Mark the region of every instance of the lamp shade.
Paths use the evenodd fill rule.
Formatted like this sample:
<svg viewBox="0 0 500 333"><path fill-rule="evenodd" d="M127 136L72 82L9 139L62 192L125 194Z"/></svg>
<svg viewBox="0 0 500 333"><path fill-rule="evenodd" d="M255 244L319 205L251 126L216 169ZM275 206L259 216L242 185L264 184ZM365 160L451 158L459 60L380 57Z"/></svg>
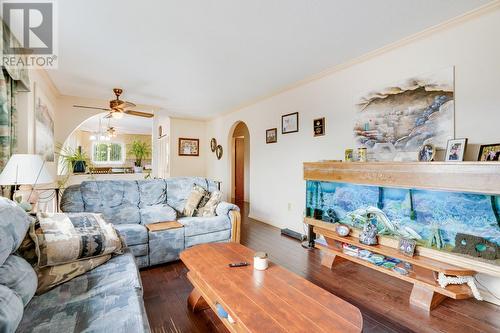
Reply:
<svg viewBox="0 0 500 333"><path fill-rule="evenodd" d="M47 169L45 163L39 155L29 154L13 154L10 158L0 176L0 185L25 185L46 184L54 182L54 178Z"/></svg>

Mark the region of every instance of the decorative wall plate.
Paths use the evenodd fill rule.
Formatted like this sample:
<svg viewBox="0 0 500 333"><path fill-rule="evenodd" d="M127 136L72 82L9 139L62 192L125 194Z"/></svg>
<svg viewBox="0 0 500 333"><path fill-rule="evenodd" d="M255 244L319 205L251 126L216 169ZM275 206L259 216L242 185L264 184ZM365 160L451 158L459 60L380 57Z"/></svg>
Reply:
<svg viewBox="0 0 500 333"><path fill-rule="evenodd" d="M223 154L223 147L221 145L217 145L215 150L215 154L216 154L218 160L220 160L222 158Z"/></svg>
<svg viewBox="0 0 500 333"><path fill-rule="evenodd" d="M210 147L212 152L215 152L217 147L217 142L215 138L212 138L210 142Z"/></svg>

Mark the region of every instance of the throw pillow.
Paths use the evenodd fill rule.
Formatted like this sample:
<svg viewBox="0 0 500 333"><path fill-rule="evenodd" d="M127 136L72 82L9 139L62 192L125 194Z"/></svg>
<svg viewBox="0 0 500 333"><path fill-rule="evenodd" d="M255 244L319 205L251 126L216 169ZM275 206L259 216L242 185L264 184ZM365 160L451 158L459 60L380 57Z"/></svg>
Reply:
<svg viewBox="0 0 500 333"><path fill-rule="evenodd" d="M34 268L38 278L38 286L36 292L37 296L48 291L58 285L68 281L93 269L100 265L101 265L108 261L111 257L111 255L105 255L89 259L77 261L70 263L48 267L38 268L39 267Z"/></svg>
<svg viewBox="0 0 500 333"><path fill-rule="evenodd" d="M192 190L189 196L188 197L183 211L183 215L189 217L193 216L194 213L199 204L203 197L206 193L206 190L202 188L202 187L198 185L194 185Z"/></svg>
<svg viewBox="0 0 500 333"><path fill-rule="evenodd" d="M112 224L106 222L100 214L86 213L59 213L49 214L43 213L37 215L38 221L30 227L30 235L35 243L35 249L38 259L38 266L41 268L47 266L52 266L69 263L82 259L101 256L113 253L121 253L122 244Z"/></svg>
<svg viewBox="0 0 500 333"><path fill-rule="evenodd" d="M217 205L221 202L222 198L222 192L218 191L214 191L210 194L210 198L204 206L197 209L195 216L209 217L217 215L215 213L215 212Z"/></svg>

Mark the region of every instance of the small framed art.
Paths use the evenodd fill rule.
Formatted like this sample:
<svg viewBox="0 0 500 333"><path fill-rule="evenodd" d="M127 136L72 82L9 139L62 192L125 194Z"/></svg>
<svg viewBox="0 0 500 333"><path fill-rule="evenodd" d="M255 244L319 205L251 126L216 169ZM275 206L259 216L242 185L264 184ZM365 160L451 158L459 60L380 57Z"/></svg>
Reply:
<svg viewBox="0 0 500 333"><path fill-rule="evenodd" d="M199 156L199 139L189 138L179 138L178 149L178 155L181 156Z"/></svg>
<svg viewBox="0 0 500 333"><path fill-rule="evenodd" d="M424 144L419 150L417 155L418 161L424 162L428 162L433 161L436 151L435 146L431 144Z"/></svg>
<svg viewBox="0 0 500 333"><path fill-rule="evenodd" d="M299 114L300 113L297 112L288 114L282 116L282 134L287 134L297 132L299 131Z"/></svg>
<svg viewBox="0 0 500 333"><path fill-rule="evenodd" d="M407 256L412 257L414 254L416 246L416 241L412 239L400 238L399 241L398 248L399 252Z"/></svg>
<svg viewBox="0 0 500 333"><path fill-rule="evenodd" d="M445 158L445 161L463 161L464 157L464 155L467 143L467 138L464 138L460 139L454 139L448 140Z"/></svg>
<svg viewBox="0 0 500 333"><path fill-rule="evenodd" d="M313 124L314 137L321 136L325 135L325 118L323 117L323 118L314 119Z"/></svg>
<svg viewBox="0 0 500 333"><path fill-rule="evenodd" d="M478 161L500 161L500 143L496 144L481 145L480 147L478 159Z"/></svg>
<svg viewBox="0 0 500 333"><path fill-rule="evenodd" d="M275 143L277 142L277 128L273 128L271 129L267 129L266 132L266 144Z"/></svg>

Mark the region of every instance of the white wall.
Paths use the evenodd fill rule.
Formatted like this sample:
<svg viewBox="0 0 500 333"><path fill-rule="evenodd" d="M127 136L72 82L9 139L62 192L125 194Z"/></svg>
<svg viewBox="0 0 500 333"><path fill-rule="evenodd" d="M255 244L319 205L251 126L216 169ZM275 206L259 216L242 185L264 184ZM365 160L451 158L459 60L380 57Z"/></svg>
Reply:
<svg viewBox="0 0 500 333"><path fill-rule="evenodd" d="M279 94L234 112L210 121L207 128L207 137L213 137L227 145L231 127L238 121L244 121L250 130L250 195L251 199L250 216L281 228L286 227L303 233L303 212L305 204L305 184L302 173L302 162L325 159L343 159L344 148L356 147L352 132L354 120L356 98L362 93L415 75L429 73L451 66L455 66L455 104L456 138L467 137L475 149L470 149L466 156L469 160L477 157L477 145L483 143L495 143L500 141L499 123L500 119L500 7L496 9L450 26L359 62L324 77ZM230 193L230 154L226 154L219 162L212 154L207 157L207 177L222 180L225 193ZM281 115L293 112L300 112L300 132L292 134L280 135ZM326 117L326 136L313 138L312 125L313 118ZM265 129L278 127L278 142L274 144L265 144ZM487 284L500 296L500 284L498 279Z"/></svg>
<svg viewBox="0 0 500 333"><path fill-rule="evenodd" d="M206 174L205 169L207 156L210 150L209 143L207 140L206 129L207 122L203 121L184 119L170 118L170 132L171 136L170 151L170 177L183 176L199 176L204 177ZM199 156L178 156L178 146L179 138L195 138L199 139Z"/></svg>
<svg viewBox="0 0 500 333"><path fill-rule="evenodd" d="M20 153L34 153L35 149L35 115L34 110L35 96L42 96L46 102L54 122L57 122L56 113L57 101L59 94L45 72L41 70L30 70L30 92L19 92L17 96L18 125L17 152ZM47 167L55 176L56 172L56 163L47 163Z"/></svg>

